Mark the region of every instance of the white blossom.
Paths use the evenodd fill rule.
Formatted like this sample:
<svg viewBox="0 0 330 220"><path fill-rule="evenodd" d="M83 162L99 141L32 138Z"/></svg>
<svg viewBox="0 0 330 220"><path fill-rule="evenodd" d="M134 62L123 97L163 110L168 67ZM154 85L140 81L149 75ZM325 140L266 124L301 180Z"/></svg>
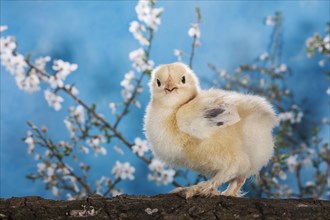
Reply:
<svg viewBox="0 0 330 220"><path fill-rule="evenodd" d="M0 28L0 32L2 32L8 29L8 26L4 25L1 25Z"/></svg>
<svg viewBox="0 0 330 220"><path fill-rule="evenodd" d="M96 193L102 195L101 191L103 187L104 182L105 183L108 184L110 180L108 177L103 176L98 180L96 182Z"/></svg>
<svg viewBox="0 0 330 220"><path fill-rule="evenodd" d="M50 177L54 175L56 167L56 165L55 164L51 164L51 166L48 166L46 170L47 171L47 175Z"/></svg>
<svg viewBox="0 0 330 220"><path fill-rule="evenodd" d="M273 26L275 24L275 20L273 16L267 16L265 20L265 24L268 26Z"/></svg>
<svg viewBox="0 0 330 220"><path fill-rule="evenodd" d="M272 180L275 184L278 184L279 183L276 177L273 177Z"/></svg>
<svg viewBox="0 0 330 220"><path fill-rule="evenodd" d="M43 174L45 172L46 168L47 168L45 163L41 162L42 163L37 163L37 171L39 174Z"/></svg>
<svg viewBox="0 0 330 220"><path fill-rule="evenodd" d="M41 155L37 154L36 153L34 158L35 160L39 160L43 157Z"/></svg>
<svg viewBox="0 0 330 220"><path fill-rule="evenodd" d="M141 103L139 101L135 100L134 99L134 104L137 108L141 108Z"/></svg>
<svg viewBox="0 0 330 220"><path fill-rule="evenodd" d="M99 136L95 136L91 138L86 141L87 144L94 149L95 155L96 157L99 154L106 155L107 153L107 151L104 147L100 146L101 143L105 143L105 137L102 135L97 135Z"/></svg>
<svg viewBox="0 0 330 220"><path fill-rule="evenodd" d="M142 139L138 137L139 138L135 138L134 143L134 145L132 147L132 151L136 154L138 154L141 158L144 154L144 153L148 151L149 149L148 144L146 140L142 140Z"/></svg>
<svg viewBox="0 0 330 220"><path fill-rule="evenodd" d="M134 87L132 83L132 82L135 78L134 72L133 71L129 71L129 72L125 74L124 78L125 79L120 82L122 83L120 83L123 88L123 90L121 92L122 96L124 100L125 101L129 100L132 96L132 94ZM111 108L114 110L115 110L114 107L115 107L113 103L112 106L108 106Z"/></svg>
<svg viewBox="0 0 330 220"><path fill-rule="evenodd" d="M301 163L304 165L312 164L311 163L311 158L312 160L311 156L313 155L309 155L303 159Z"/></svg>
<svg viewBox="0 0 330 220"><path fill-rule="evenodd" d="M129 31L133 34L134 38L138 40L141 45L146 45L147 47L150 43L147 38L143 34L146 30L145 26L141 24L136 21L134 21L130 23L130 26Z"/></svg>
<svg viewBox="0 0 330 220"><path fill-rule="evenodd" d="M117 106L117 104L112 102L109 103L109 108L110 108L113 115L116 114Z"/></svg>
<svg viewBox="0 0 330 220"><path fill-rule="evenodd" d="M59 167L58 172L65 176L70 175L72 174L70 173L72 173L74 169L66 163L65 163L63 167Z"/></svg>
<svg viewBox="0 0 330 220"><path fill-rule="evenodd" d="M196 37L198 39L200 38L201 34L198 23L193 23L195 24L192 24L188 31L188 35L191 37Z"/></svg>
<svg viewBox="0 0 330 220"><path fill-rule="evenodd" d="M330 35L326 35L328 36L324 37L323 42L325 48L329 51L330 51Z"/></svg>
<svg viewBox="0 0 330 220"><path fill-rule="evenodd" d="M304 116L303 112L298 112L298 114L296 114L296 117L294 123L300 123L302 119L303 115Z"/></svg>
<svg viewBox="0 0 330 220"><path fill-rule="evenodd" d="M33 132L30 130L27 131L27 136L33 136ZM33 124L33 126L34 126L34 125Z"/></svg>
<svg viewBox="0 0 330 220"><path fill-rule="evenodd" d="M46 156L50 157L54 154L49 150L46 150L44 154Z"/></svg>
<svg viewBox="0 0 330 220"><path fill-rule="evenodd" d="M50 60L51 62L51 58L50 56L46 56L44 57L38 57L40 58L36 59L35 64L38 69L42 71L45 71L46 65Z"/></svg>
<svg viewBox="0 0 330 220"><path fill-rule="evenodd" d="M173 181L174 176L176 172L174 171L176 170L170 169L166 170L165 169L162 173L161 171L160 179L158 181L162 183L164 185L166 185L172 183Z"/></svg>
<svg viewBox="0 0 330 220"><path fill-rule="evenodd" d="M235 70L236 73L239 73L243 70L239 67L237 67Z"/></svg>
<svg viewBox="0 0 330 220"><path fill-rule="evenodd" d="M30 136L26 138L24 142L27 144L28 144L28 154L30 154L34 152L35 143L32 137Z"/></svg>
<svg viewBox="0 0 330 220"><path fill-rule="evenodd" d="M83 124L85 122L85 118L84 107L82 105L78 105L76 108L71 111L72 116L74 116L77 120L78 122Z"/></svg>
<svg viewBox="0 0 330 220"><path fill-rule="evenodd" d="M323 59L318 62L318 63L320 67L324 67L326 62L326 61L327 60Z"/></svg>
<svg viewBox="0 0 330 220"><path fill-rule="evenodd" d="M180 60L181 62L183 53L181 50L175 49L174 50L174 54L177 58L179 62Z"/></svg>
<svg viewBox="0 0 330 220"><path fill-rule="evenodd" d="M315 186L315 182L311 181L308 181L304 184L306 184L306 187L311 187Z"/></svg>
<svg viewBox="0 0 330 220"><path fill-rule="evenodd" d="M80 162L79 165L80 168L85 171L89 169L89 166L82 162Z"/></svg>
<svg viewBox="0 0 330 220"><path fill-rule="evenodd" d="M74 192L78 193L80 191L78 186L76 177L68 175L64 176L63 177L64 180L69 180L71 182Z"/></svg>
<svg viewBox="0 0 330 220"><path fill-rule="evenodd" d="M57 95L53 93L48 90L45 90L44 95L45 98L49 106L54 108L56 111L60 110L62 106L61 107L61 102L65 101L64 100L62 97L58 96Z"/></svg>
<svg viewBox="0 0 330 220"><path fill-rule="evenodd" d="M152 70L154 65L154 62L151 60L146 61L146 56L145 52L143 48L140 48L135 50L129 53L129 59L133 62L132 65L134 69L139 72L143 72L147 70Z"/></svg>
<svg viewBox="0 0 330 220"><path fill-rule="evenodd" d="M37 164L37 171L42 177L43 175L43 182L46 183L50 183L56 181L53 177L55 173L56 168L57 170L57 165L54 163L51 164L42 162Z"/></svg>
<svg viewBox="0 0 330 220"><path fill-rule="evenodd" d="M307 39L305 43L306 47L309 47L307 48L312 47L313 47L315 41L314 37L311 37L307 38Z"/></svg>
<svg viewBox="0 0 330 220"><path fill-rule="evenodd" d="M330 96L330 87L326 90L326 94Z"/></svg>
<svg viewBox="0 0 330 220"><path fill-rule="evenodd" d="M121 91L121 94L125 102L129 100L132 96L132 92L128 90L125 90L125 89Z"/></svg>
<svg viewBox="0 0 330 220"><path fill-rule="evenodd" d="M0 37L0 52L1 64L5 66L7 71L12 74L15 78L18 87L24 91L29 92L33 92L39 90L40 79L39 79L37 71L34 69L30 69L26 74L24 69L28 66L25 60L24 56L16 52L16 43L14 37L8 36L10 37Z"/></svg>
<svg viewBox="0 0 330 220"><path fill-rule="evenodd" d="M280 171L278 174L279 176L282 180L286 180L287 178L287 176L285 172L281 170Z"/></svg>
<svg viewBox="0 0 330 220"><path fill-rule="evenodd" d="M64 121L66 127L70 134L70 137L72 140L75 136L75 132L76 130L72 123L66 119Z"/></svg>
<svg viewBox="0 0 330 220"><path fill-rule="evenodd" d="M50 77L48 82L49 82L52 87L53 88L60 87L60 88L64 86L64 84L63 82L70 73L77 70L78 66L77 64L72 64L68 62L66 62L62 60L55 60L52 67L56 72L56 74L55 75Z"/></svg>
<svg viewBox="0 0 330 220"><path fill-rule="evenodd" d="M52 192L54 196L59 196L60 194L58 187L54 186L52 188Z"/></svg>
<svg viewBox="0 0 330 220"><path fill-rule="evenodd" d="M293 124L298 123L300 123L303 116L303 113L301 112L296 113L292 111L288 112L285 112L278 114L278 119L281 121L289 121Z"/></svg>
<svg viewBox="0 0 330 220"><path fill-rule="evenodd" d="M129 71L129 72L125 74L124 79L125 80L122 80L120 84L122 84L120 85L126 89L127 90L131 90L129 91L133 90L134 86L132 84L133 79L134 81L135 76L133 71Z"/></svg>
<svg viewBox="0 0 330 220"><path fill-rule="evenodd" d="M244 77L241 81L241 82L243 85L247 85L249 82L249 78L248 77Z"/></svg>
<svg viewBox="0 0 330 220"><path fill-rule="evenodd" d="M259 85L260 83L260 87L264 87L266 83L266 79L262 78L263 79L260 79Z"/></svg>
<svg viewBox="0 0 330 220"><path fill-rule="evenodd" d="M200 40L196 39L196 41L194 43L195 47L200 47L201 45L201 44Z"/></svg>
<svg viewBox="0 0 330 220"><path fill-rule="evenodd" d="M322 123L325 124L329 124L329 118L325 117L322 118Z"/></svg>
<svg viewBox="0 0 330 220"><path fill-rule="evenodd" d="M102 146L95 148L95 155L102 154L103 155L107 155L107 151L105 147L100 147Z"/></svg>
<svg viewBox="0 0 330 220"><path fill-rule="evenodd" d="M76 87L69 85L65 85L65 88L69 91L74 95L78 95L79 93L78 89Z"/></svg>
<svg viewBox="0 0 330 220"><path fill-rule="evenodd" d="M122 163L118 161L116 161L115 165L112 170L112 172L115 176L115 178L120 178L124 180L125 179L133 180L135 178L133 174L134 174L135 170L135 168L131 166L129 162Z"/></svg>
<svg viewBox="0 0 330 220"><path fill-rule="evenodd" d="M160 160L156 158L154 158L149 165L149 169L152 171L155 171L160 172L164 169L165 165L164 162L163 162Z"/></svg>
<svg viewBox="0 0 330 220"><path fill-rule="evenodd" d="M123 194L123 190L121 189L114 189L110 191L113 197L115 197Z"/></svg>
<svg viewBox="0 0 330 220"><path fill-rule="evenodd" d="M35 72L34 70L31 70L29 75L25 77L26 76L21 75L17 75L15 78L16 82L18 87L24 91L31 93L40 90L39 83L40 85L40 81L39 78Z"/></svg>
<svg viewBox="0 0 330 220"><path fill-rule="evenodd" d="M148 174L148 179L155 182L159 185L166 185L172 182L175 174L176 173L175 170L171 169L165 169L165 165L163 162L156 158L154 158L149 165L149 169L153 172L150 174Z"/></svg>
<svg viewBox="0 0 330 220"><path fill-rule="evenodd" d="M297 159L297 155L292 155L288 157L287 160L287 164L290 171L293 172L296 170L298 163Z"/></svg>
<svg viewBox="0 0 330 220"><path fill-rule="evenodd" d="M62 79L56 74L57 75L51 76L49 77L48 82L50 84L51 88L53 88L54 89L58 87L58 88L62 88L64 85L64 83Z"/></svg>
<svg viewBox="0 0 330 220"><path fill-rule="evenodd" d="M21 89L26 87L23 85L18 84L23 82L25 79L26 75L25 74L25 69L27 66L27 64L23 55L15 51L17 46L15 40L15 38L11 36L7 36L9 37L0 37L0 57L1 63L4 67L5 65L6 70L14 76L18 85ZM32 79L28 79L29 82Z"/></svg>
<svg viewBox="0 0 330 220"><path fill-rule="evenodd" d="M72 148L69 144L68 142L62 140L58 142L58 146L61 147L67 147Z"/></svg>
<svg viewBox="0 0 330 220"><path fill-rule="evenodd" d="M228 73L227 72L225 69L221 69L219 72L220 77L224 78L225 77L226 77Z"/></svg>
<svg viewBox="0 0 330 220"><path fill-rule="evenodd" d="M113 148L116 152L122 155L124 155L124 151L122 149L119 145L115 145Z"/></svg>
<svg viewBox="0 0 330 220"><path fill-rule="evenodd" d="M89 152L89 148L86 147L81 145L79 148L80 151L86 154L90 153Z"/></svg>
<svg viewBox="0 0 330 220"><path fill-rule="evenodd" d="M156 31L161 22L160 16L163 10L163 8L155 8L151 7L151 3L150 1L140 0L136 6L135 9L136 12L139 20L145 23L147 27L151 28L152 30Z"/></svg>
<svg viewBox="0 0 330 220"><path fill-rule="evenodd" d="M6 36L6 37L1 36L0 41L0 51L1 55L4 54L14 56L13 52L14 52L17 46L16 42L14 37L10 36Z"/></svg>
<svg viewBox="0 0 330 220"><path fill-rule="evenodd" d="M263 61L267 60L269 58L269 54L266 52L265 52L263 53L259 56L259 58L262 62Z"/></svg>
<svg viewBox="0 0 330 220"><path fill-rule="evenodd" d="M280 66L274 71L278 73L285 72L287 71L287 66L284 64L280 64Z"/></svg>

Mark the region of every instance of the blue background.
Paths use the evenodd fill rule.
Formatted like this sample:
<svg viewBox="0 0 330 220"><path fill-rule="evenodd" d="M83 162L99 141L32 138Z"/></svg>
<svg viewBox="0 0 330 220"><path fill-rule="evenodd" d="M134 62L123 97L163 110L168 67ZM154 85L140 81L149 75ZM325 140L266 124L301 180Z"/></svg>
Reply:
<svg viewBox="0 0 330 220"><path fill-rule="evenodd" d="M324 95L328 84L317 63L320 58L310 59L306 57L305 40L315 32L323 33L325 24L329 19L329 1L179 1L160 1L157 6L164 7L161 26L155 36L150 57L158 64L177 61L172 49L181 49L190 53L191 39L187 34L190 25L196 21L195 7L200 6L203 19L201 27L201 47L197 49L193 67L201 79L211 79L213 74L207 66L208 62L232 72L238 65L251 62L267 49L272 27L264 26L263 21L266 16L273 15L277 11L281 11L284 17L283 26L284 47L282 53L282 59L293 71L294 75L289 79L298 100L308 97L305 104L314 106L313 113L319 117L328 115L328 97ZM55 59L61 59L78 64L79 68L68 78L67 82L74 82L80 92L79 96L88 104L96 103L100 112L113 121L108 106L108 102L120 102L120 83L125 73L131 69L131 63L128 58L128 53L140 46L128 30L130 21L136 20L135 1L1 1L1 25L8 25L9 29L3 35L14 35L19 43L19 51L24 54L31 52L34 58L49 55ZM27 154L27 146L21 139L28 129L25 121L32 121L38 125L45 125L49 130L49 135L56 140L69 139L63 120L67 114L67 108L73 103L67 98L62 110L57 112L48 107L42 92L27 94L17 88L14 78L1 66L1 162L0 197L35 195L53 198L51 192L45 191L42 181L33 183L24 176L36 170L34 157ZM110 175L114 160L129 161L137 168L135 181L125 181L119 186L124 188L124 193L143 194L155 194L167 191L173 187L159 187L147 180L148 167L128 151L122 156L114 153L111 145L107 147L109 154L95 158L92 154L86 159L93 165L91 179L99 178L103 175ZM133 111L122 123L119 128L132 142L136 136L142 136L142 119L149 95L146 87L141 97L142 109ZM202 87L208 87L207 83L203 81Z"/></svg>

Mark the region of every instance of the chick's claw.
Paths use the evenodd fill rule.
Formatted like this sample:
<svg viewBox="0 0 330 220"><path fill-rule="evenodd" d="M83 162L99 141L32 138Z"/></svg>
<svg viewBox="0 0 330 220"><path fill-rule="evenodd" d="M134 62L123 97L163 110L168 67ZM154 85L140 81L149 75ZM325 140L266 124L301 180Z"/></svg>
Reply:
<svg viewBox="0 0 330 220"><path fill-rule="evenodd" d="M173 193L172 194L180 193L186 190L188 187L178 187L176 188L169 193Z"/></svg>

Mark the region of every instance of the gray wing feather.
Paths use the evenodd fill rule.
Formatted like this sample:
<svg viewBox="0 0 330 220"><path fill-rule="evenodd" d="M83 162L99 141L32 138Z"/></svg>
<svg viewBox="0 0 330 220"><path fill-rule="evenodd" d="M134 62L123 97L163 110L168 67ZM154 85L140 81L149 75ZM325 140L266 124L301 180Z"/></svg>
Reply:
<svg viewBox="0 0 330 220"><path fill-rule="evenodd" d="M224 126L222 127L228 126L234 124L240 120L240 118L238 114L236 106L223 104L218 107L209 109L205 109L204 114L204 118L208 120L211 126Z"/></svg>

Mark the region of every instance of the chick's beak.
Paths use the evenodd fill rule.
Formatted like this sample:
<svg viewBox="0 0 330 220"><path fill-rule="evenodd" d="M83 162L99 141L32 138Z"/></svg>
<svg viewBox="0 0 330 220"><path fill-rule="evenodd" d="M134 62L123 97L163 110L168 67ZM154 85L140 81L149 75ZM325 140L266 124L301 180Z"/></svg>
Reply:
<svg viewBox="0 0 330 220"><path fill-rule="evenodd" d="M175 89L179 89L175 86L175 84L171 79L167 81L165 85L165 92L171 92L175 90Z"/></svg>

